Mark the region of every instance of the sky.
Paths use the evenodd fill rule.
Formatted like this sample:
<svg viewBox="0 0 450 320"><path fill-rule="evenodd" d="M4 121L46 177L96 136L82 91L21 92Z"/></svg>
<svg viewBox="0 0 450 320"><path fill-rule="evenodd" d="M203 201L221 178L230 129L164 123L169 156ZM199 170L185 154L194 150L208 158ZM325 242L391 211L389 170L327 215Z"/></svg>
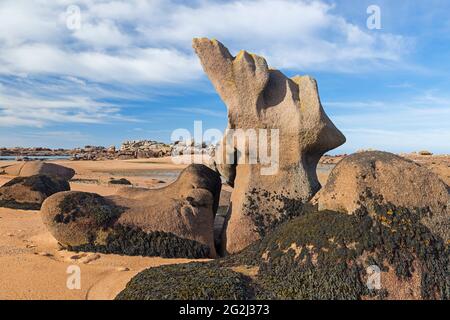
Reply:
<svg viewBox="0 0 450 320"><path fill-rule="evenodd" d="M147 0L0 0L0 147L33 147L70 148L88 145L117 145L126 140L150 139L168 142L174 129L183 128L193 131L195 121L203 121L203 129L215 128L223 130L227 124L226 108L204 73L191 47L192 37L217 38L235 54L242 49L264 56L271 67L279 69L289 76L309 74L317 79L323 107L334 123L347 137L347 143L329 153L349 153L369 148L394 152L428 151L450 154L450 3L446 0L358 0L258 0L205 1ZM373 11L367 9L374 4L380 9L380 28L369 28L367 21L373 21Z"/></svg>

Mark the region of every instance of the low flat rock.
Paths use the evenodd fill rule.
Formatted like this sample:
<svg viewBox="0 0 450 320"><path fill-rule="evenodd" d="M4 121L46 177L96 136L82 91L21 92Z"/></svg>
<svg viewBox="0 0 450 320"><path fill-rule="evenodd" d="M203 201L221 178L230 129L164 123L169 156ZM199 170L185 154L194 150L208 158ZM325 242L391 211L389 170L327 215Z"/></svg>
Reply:
<svg viewBox="0 0 450 320"><path fill-rule="evenodd" d="M45 199L56 193L70 190L70 185L65 179L61 179L54 176L40 175L35 175L28 177L16 177L0 187L0 206L16 209L27 210L39 210Z"/></svg>
<svg viewBox="0 0 450 320"><path fill-rule="evenodd" d="M13 176L27 177L37 175L43 175L56 176L68 180L72 179L75 174L74 170L57 164L44 162L40 161L31 161L27 162L21 163L4 168L4 173Z"/></svg>

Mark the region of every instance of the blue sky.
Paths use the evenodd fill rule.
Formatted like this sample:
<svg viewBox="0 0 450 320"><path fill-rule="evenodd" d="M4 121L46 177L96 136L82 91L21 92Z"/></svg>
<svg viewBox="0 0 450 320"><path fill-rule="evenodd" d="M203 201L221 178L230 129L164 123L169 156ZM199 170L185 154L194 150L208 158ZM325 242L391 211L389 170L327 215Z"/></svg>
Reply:
<svg viewBox="0 0 450 320"><path fill-rule="evenodd" d="M292 0L191 1L133 0L129 1L59 0L1 0L0 8L0 146L10 147L19 146L72 147L88 145L119 145L122 141L132 139L151 139L170 141L170 133L179 127L193 130L194 120L202 120L204 129L213 128L224 129L226 125L226 109L205 76L191 47L191 38L204 36L219 39L234 53L242 49L263 55L270 66L280 69L288 75L309 74L317 79L323 106L330 117L347 138L347 144L330 153L349 153L364 148L371 148L399 152L427 149L437 153L450 153L450 4L447 0L326 1ZM369 5L378 5L381 10L381 30L369 30L365 22L369 16L366 11ZM81 15L81 28L68 28L67 23L74 15L66 9L72 5L79 6Z"/></svg>

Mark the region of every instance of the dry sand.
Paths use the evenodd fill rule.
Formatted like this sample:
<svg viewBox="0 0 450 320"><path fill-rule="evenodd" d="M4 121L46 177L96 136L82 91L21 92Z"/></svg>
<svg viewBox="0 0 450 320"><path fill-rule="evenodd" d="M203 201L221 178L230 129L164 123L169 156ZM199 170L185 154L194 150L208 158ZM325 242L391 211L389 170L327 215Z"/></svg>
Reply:
<svg viewBox="0 0 450 320"><path fill-rule="evenodd" d="M59 249L57 242L46 229L42 222L38 211L23 211L0 208L0 299L113 299L133 276L143 269L164 264L184 263L191 261L184 259L169 259L142 257L133 257L114 255L78 254ZM166 185L174 180L185 165L174 164L167 158L160 159L93 161L54 161L60 164L75 169L77 173L71 185L72 190L94 192L104 196L114 194L120 186L111 185L107 182L112 178L126 178L136 186L155 188ZM71 290L67 288L67 268L72 265L78 265L81 270L81 290ZM426 164L439 173L444 180L450 181L450 170L448 158L435 161L427 159ZM318 171L319 181L324 184L333 165L319 165ZM9 181L12 177L0 175L0 186ZM1 162L0 167L13 163ZM85 263L92 258L98 259Z"/></svg>
<svg viewBox="0 0 450 320"><path fill-rule="evenodd" d="M186 259L170 259L142 257L132 257L115 255L79 254L59 249L57 242L46 229L42 222L38 211L24 211L0 208L0 299L113 299L125 286L134 275L146 268L166 264L183 263L191 261ZM115 193L120 186L108 185L109 177L120 178L127 178L133 183L140 186L155 187L161 186L175 179L179 171L183 169L184 165L174 165L166 159L130 161L85 161L81 162L59 161L54 162L76 169L77 175L73 178L90 183L71 182L71 190L93 192L103 195L109 195ZM79 266L81 271L81 290L71 290L67 288L67 268L73 265ZM0 186L13 178L5 175L0 175ZM158 183L161 177L165 177L164 183ZM98 258L90 262L85 261L93 258ZM164 176L164 172L169 172L170 175ZM7 165L2 162L0 166Z"/></svg>

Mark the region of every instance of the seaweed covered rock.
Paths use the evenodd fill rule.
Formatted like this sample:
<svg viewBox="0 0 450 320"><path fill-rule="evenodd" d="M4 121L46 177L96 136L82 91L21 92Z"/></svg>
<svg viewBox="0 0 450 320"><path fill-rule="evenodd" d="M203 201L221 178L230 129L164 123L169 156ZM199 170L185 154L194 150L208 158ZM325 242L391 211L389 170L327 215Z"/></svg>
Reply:
<svg viewBox="0 0 450 320"><path fill-rule="evenodd" d="M179 281L167 287L155 276L163 270L148 269L136 277L119 296L136 299L144 299L156 294L155 286L168 298L195 299L209 299L208 295L194 296L184 289L186 285L181 279L208 269L213 275L225 270L241 273L247 281L242 281L240 287L245 287L247 294L239 299L444 299L450 299L449 256L449 247L441 238L420 222L420 212L394 206L390 205L374 205L371 209L361 208L357 214L349 215L331 211L317 211L313 208L304 209L300 216L282 224L264 238L254 243L239 253L215 261L192 265L187 269L179 264L163 271L166 279L176 277ZM197 279L193 285L191 278L189 284L195 286L196 292L209 289L210 283ZM372 281L373 271L379 271L380 286ZM169 294L183 290L183 296L175 296Z"/></svg>
<svg viewBox="0 0 450 320"><path fill-rule="evenodd" d="M243 300L251 298L253 294L250 283L250 279L242 274L226 268L218 268L206 263L187 263L189 264L168 265L148 269L140 273L129 282L126 287L116 298L116 300L221 300Z"/></svg>
<svg viewBox="0 0 450 320"><path fill-rule="evenodd" d="M332 171L326 184L313 199L313 203L317 203L320 210L331 210L349 213L356 213L360 207L370 205L374 201L381 204L391 203L396 206L408 208L412 210L418 209L421 213L421 222L446 241L450 241L450 198L448 188L444 182L435 174L428 169L416 163L391 153L376 151L369 151L352 154L341 161Z"/></svg>
<svg viewBox="0 0 450 320"><path fill-rule="evenodd" d="M266 61L263 57L243 51L239 52L236 57L232 56L226 47L216 40L199 38L193 40L193 46L206 73L228 109L228 127L215 155L217 169L234 188L231 199L231 212L223 242L225 251L230 253L238 252L262 236L272 227L274 221L279 221L294 212L286 211L285 199L307 201L321 188L316 173L316 167L319 160L324 153L345 143L345 138L328 117L321 105L316 81L308 76L297 76L291 79L278 70L269 68ZM254 157L257 147L257 143L259 147L258 157ZM251 203L250 197L258 200ZM250 156L255 163L251 163Z"/></svg>
<svg viewBox="0 0 450 320"><path fill-rule="evenodd" d="M450 298L449 259L449 248L442 238L435 234L420 222L420 212L410 210L389 205L376 205L371 209L361 208L356 215L348 215L331 211L309 212L282 225L258 244L242 254L230 259L231 264L245 264L258 266L259 270L257 278L257 297L264 299L446 299ZM367 284L372 271L380 270L380 287L369 289Z"/></svg>
<svg viewBox="0 0 450 320"><path fill-rule="evenodd" d="M219 203L221 184L219 175L204 165L191 165L184 170L176 181L170 185L159 189L122 188L116 195L105 197L90 193L78 192L61 193L47 199L41 209L43 220L52 234L62 244L76 251L92 251L132 255L197 258L217 256L214 245L214 219Z"/></svg>
<svg viewBox="0 0 450 320"><path fill-rule="evenodd" d="M102 240L102 235L112 227L124 209L116 205L110 200L97 194L74 191L57 193L46 200L42 206L41 215L44 223L55 238L62 244L75 247L93 242L98 242Z"/></svg>
<svg viewBox="0 0 450 320"><path fill-rule="evenodd" d="M124 178L116 179L111 178L108 183L114 185L132 185L132 184L129 180Z"/></svg>
<svg viewBox="0 0 450 320"><path fill-rule="evenodd" d="M44 162L40 161L29 161L6 167L4 170L6 174L14 176L26 177L36 175L44 175L55 176L64 179L68 180L72 179L75 174L74 170L57 164Z"/></svg>
<svg viewBox="0 0 450 320"><path fill-rule="evenodd" d="M16 177L0 187L0 207L5 207L24 210L39 210L42 204L47 197L59 192L70 190L70 185L65 179L61 179L53 176L41 175L36 175L28 177Z"/></svg>

